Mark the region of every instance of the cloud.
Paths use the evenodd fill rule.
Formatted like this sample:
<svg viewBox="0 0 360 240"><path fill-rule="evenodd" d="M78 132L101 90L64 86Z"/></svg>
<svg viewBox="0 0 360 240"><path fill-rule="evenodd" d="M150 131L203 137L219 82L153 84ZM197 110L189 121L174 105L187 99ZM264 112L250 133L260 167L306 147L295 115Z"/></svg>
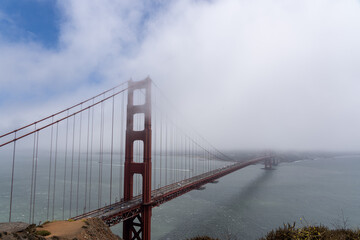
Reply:
<svg viewBox="0 0 360 240"><path fill-rule="evenodd" d="M308 149L315 148L330 149L345 148L358 149L356 125L359 117L355 112L359 102L356 96L359 85L358 77L360 72L356 65L360 56L358 45L359 38L359 5L357 1L330 2L326 1L289 3L281 1L219 1L211 3L203 2L178 2L167 14L150 25L152 34L142 46L142 54L131 63L133 71L140 75L147 72L174 96L178 97L177 101L198 129L222 147L245 147L260 146L272 148L287 148Z"/></svg>
<svg viewBox="0 0 360 240"><path fill-rule="evenodd" d="M0 40L0 65L2 92L10 92L10 99L23 99L19 96L35 95L50 102L43 104L42 112L54 103L66 98L66 104L131 78L137 80L149 75L172 100L179 110L204 137L220 148L338 149L359 150L360 131L356 125L360 121L358 92L360 88L358 64L360 60L360 4L356 0L334 1L268 1L262 0L180 1L144 3L140 1L58 1L63 16L60 29L59 49L46 49L35 42L13 43ZM2 106L3 110L10 110Z"/></svg>

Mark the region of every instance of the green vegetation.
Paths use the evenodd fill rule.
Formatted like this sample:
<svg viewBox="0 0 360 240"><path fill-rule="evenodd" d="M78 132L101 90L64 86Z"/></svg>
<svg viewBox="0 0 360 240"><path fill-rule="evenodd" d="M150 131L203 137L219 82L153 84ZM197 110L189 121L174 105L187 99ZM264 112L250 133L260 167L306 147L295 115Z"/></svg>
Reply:
<svg viewBox="0 0 360 240"><path fill-rule="evenodd" d="M313 226L295 227L295 223L293 224L284 224L284 226L270 232L264 237L258 240L360 240L360 229L354 230L348 229L345 225L336 229L330 229L324 226ZM186 240L221 240L216 238L217 239L206 236L199 236ZM230 238L220 239L226 240ZM230 239L236 239L235 237Z"/></svg>
<svg viewBox="0 0 360 240"><path fill-rule="evenodd" d="M296 228L295 223L292 225L288 224L281 227L274 231L269 232L266 237L259 239L262 240L292 240L290 239L299 240L360 240L360 230L356 230L344 229L346 228L332 230L324 226L307 226L300 228Z"/></svg>
<svg viewBox="0 0 360 240"><path fill-rule="evenodd" d="M81 220L87 225L91 225L90 224L87 220L83 219L85 220Z"/></svg>
<svg viewBox="0 0 360 240"><path fill-rule="evenodd" d="M45 230L39 230L41 231L36 231L35 234L41 236L47 236L51 234L49 231Z"/></svg>

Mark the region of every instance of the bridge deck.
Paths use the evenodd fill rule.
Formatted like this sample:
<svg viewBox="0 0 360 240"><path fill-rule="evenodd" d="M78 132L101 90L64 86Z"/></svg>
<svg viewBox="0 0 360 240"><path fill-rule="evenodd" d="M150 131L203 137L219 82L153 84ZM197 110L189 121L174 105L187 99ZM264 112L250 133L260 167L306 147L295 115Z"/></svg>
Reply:
<svg viewBox="0 0 360 240"><path fill-rule="evenodd" d="M245 162L241 162L211 171L179 182L174 183L152 191L152 200L149 204L154 207L159 206L159 205L186 193L194 189L197 189L203 185L213 181L221 177L250 165L263 161L270 157L268 156L250 160ZM141 213L141 208L143 204L141 194L128 201L121 201L86 213L73 218L75 220L93 217L100 217L107 225L111 226L130 218L131 218Z"/></svg>

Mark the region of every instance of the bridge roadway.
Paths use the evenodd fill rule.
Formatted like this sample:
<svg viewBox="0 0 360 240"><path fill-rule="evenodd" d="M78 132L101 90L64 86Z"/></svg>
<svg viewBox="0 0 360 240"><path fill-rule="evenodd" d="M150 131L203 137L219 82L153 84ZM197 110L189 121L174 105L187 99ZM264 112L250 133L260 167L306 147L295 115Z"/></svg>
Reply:
<svg viewBox="0 0 360 240"><path fill-rule="evenodd" d="M219 178L250 165L256 164L272 157L273 156L267 156L263 157L257 158L244 162L238 162L228 166L214 170L168 185L152 191L152 200L149 204L153 207L158 206L190 191L195 189L199 189L201 186L214 181ZM125 220L133 217L141 213L142 201L142 195L138 195L129 201L120 201L104 207L94 210L72 218L73 220L86 219L84 218L96 217L100 218L109 226L115 225Z"/></svg>

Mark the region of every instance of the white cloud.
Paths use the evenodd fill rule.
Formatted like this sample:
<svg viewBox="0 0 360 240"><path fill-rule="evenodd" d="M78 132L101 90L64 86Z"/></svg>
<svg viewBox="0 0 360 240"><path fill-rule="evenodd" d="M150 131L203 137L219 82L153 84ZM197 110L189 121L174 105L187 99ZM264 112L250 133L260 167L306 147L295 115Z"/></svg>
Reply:
<svg viewBox="0 0 360 240"><path fill-rule="evenodd" d="M33 92L48 86L55 86L64 92L49 100L53 102L67 95L65 86L69 84L75 88L89 89L89 94L95 92L94 85L87 86L89 76L95 72L103 79L103 88L131 78L142 79L149 74L169 96L199 131L216 146L231 148L284 148L307 149L358 149L360 134L356 124L360 121L358 92L360 88L358 64L360 60L360 6L356 0L333 1L285 1L273 0L237 1L233 0L213 1L173 1L147 19L143 29L144 14L149 6L141 1L100 1L58 1L65 18L61 25L60 46L58 50L47 50L35 43L12 44L4 41L0 42L0 68L2 89L24 93L33 87ZM69 96L68 102L75 98Z"/></svg>
<svg viewBox="0 0 360 240"><path fill-rule="evenodd" d="M358 80L360 72L355 63L360 61L359 40L360 18L359 4L355 1L305 1L294 3L286 3L282 1L233 1L218 1L211 4L187 1L180 2L169 12L151 26L152 35L143 44L142 54L132 62L134 71L140 75L148 72L166 88L172 96L179 96L178 104L186 102L183 106L198 129L222 147L238 147L319 148L358 148L356 122L360 119L355 109L359 104L356 94L360 87Z"/></svg>

